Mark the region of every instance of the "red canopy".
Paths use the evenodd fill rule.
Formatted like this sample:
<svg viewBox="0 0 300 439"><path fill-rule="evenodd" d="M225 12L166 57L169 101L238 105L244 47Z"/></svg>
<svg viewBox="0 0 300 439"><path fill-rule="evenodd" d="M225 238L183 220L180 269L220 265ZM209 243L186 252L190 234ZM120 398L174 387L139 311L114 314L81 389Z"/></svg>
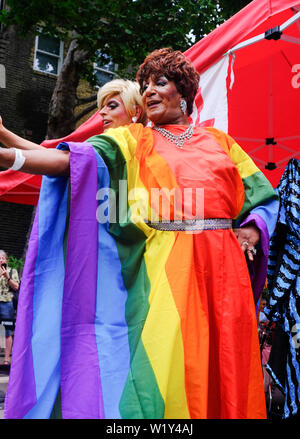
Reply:
<svg viewBox="0 0 300 439"><path fill-rule="evenodd" d="M201 89L203 104L199 111L205 113L202 123L207 119L213 119L211 124L228 132L254 160L275 187L278 183L289 159L300 155L300 134L299 113L300 91L300 2L283 0L255 0L188 50L186 54L192 61L204 80ZM209 87L216 90L207 91ZM212 109L207 109L211 105Z"/></svg>
<svg viewBox="0 0 300 439"><path fill-rule="evenodd" d="M300 132L299 113L300 89L300 0L293 1L283 0L255 0L184 53L191 59L200 74L200 86L192 118L196 124L212 125L225 131L234 137L262 170L273 185L277 186L286 164L291 157L299 157L300 145ZM41 178L13 171L0 172L0 200L28 204L37 204ZM91 118L66 138L42 142L46 147L54 147L61 141L83 141L95 134L102 132L102 118L97 111Z"/></svg>
<svg viewBox="0 0 300 439"><path fill-rule="evenodd" d="M0 173L0 201L4 201L22 204L36 205L38 201L42 177L9 170ZM102 118L98 111L93 115L84 123L69 135L60 139L46 140L41 144L48 148L55 148L60 142L67 141L83 142L94 135L101 133L103 130Z"/></svg>

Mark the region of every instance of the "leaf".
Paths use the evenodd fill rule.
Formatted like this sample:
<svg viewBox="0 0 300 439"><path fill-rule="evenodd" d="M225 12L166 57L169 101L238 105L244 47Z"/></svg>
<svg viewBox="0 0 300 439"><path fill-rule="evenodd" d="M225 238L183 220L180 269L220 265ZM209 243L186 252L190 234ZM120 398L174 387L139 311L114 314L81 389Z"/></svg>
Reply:
<svg viewBox="0 0 300 439"><path fill-rule="evenodd" d="M232 0L214 2L210 0L115 0L108 2L101 0L5 0L9 10L1 10L0 19L5 25L11 24L16 25L19 32L23 35L37 32L42 25L43 31L64 41L66 51L72 39L76 38L79 49L85 51L86 55L85 59L78 63L65 57L62 71L66 72L67 62L69 75L63 78L61 74L57 82L72 82L72 85L65 84L66 95L61 99L52 100L60 103L56 106L68 107L71 102L76 102L76 89L80 78L86 78L93 85L93 64L97 51L110 57L112 61L119 65L120 74L125 75L129 68L132 73L143 60L146 54L155 49L168 46L184 51L193 44L193 36L199 39L223 21L226 9L232 11L234 5ZM57 126L67 126L72 130L72 122L63 120L61 115L56 121ZM65 114L62 110L49 106L52 113ZM55 129L49 136L62 137L71 131L57 135ZM74 114L74 108L70 108L69 114ZM53 120L54 116L50 113L49 120ZM246 3L241 0L237 4ZM76 81L69 80L76 77Z"/></svg>

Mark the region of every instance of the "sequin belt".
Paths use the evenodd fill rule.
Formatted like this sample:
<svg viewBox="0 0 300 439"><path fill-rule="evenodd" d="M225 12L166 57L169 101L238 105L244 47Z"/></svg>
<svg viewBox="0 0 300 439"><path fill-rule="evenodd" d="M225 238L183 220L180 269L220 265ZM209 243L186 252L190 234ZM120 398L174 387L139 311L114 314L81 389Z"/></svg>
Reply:
<svg viewBox="0 0 300 439"><path fill-rule="evenodd" d="M195 219L180 221L156 222L152 223L148 223L149 226L157 230L168 231L194 231L207 230L232 229L232 219L227 219L217 218L215 219Z"/></svg>

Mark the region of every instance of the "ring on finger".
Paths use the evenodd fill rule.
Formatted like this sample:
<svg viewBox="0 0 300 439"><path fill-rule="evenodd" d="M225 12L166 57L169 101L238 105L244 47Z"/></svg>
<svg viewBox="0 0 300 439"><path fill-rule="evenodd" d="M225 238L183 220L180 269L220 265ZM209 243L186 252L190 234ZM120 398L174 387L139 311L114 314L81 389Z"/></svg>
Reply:
<svg viewBox="0 0 300 439"><path fill-rule="evenodd" d="M251 247L247 249L249 250L247 251L249 251L254 255L258 254L257 253L257 251L255 247Z"/></svg>

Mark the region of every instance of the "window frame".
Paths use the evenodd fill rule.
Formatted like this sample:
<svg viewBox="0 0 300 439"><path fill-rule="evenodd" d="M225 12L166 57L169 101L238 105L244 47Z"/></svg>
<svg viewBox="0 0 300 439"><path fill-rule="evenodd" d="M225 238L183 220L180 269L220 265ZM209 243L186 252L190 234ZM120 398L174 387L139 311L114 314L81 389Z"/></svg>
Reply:
<svg viewBox="0 0 300 439"><path fill-rule="evenodd" d="M34 71L55 77L58 77L60 73L62 67L63 61L63 57L64 45L63 41L58 38L48 36L51 38L55 38L59 41L60 45L59 50L59 55L58 55L39 49L38 48L39 37L42 36L47 37L47 35L40 34L35 36L34 58L33 61L33 69ZM41 70L36 67L37 53L41 53L42 54L58 60L57 71L57 73L45 72L47 71Z"/></svg>
<svg viewBox="0 0 300 439"><path fill-rule="evenodd" d="M94 61L93 66L94 70L94 74L97 80L96 72L100 72L107 73L113 76L108 82L111 80L118 78L118 74L116 72L118 69L118 64L114 63L113 62L114 67L114 71L107 69L103 67L99 67L98 63ZM102 85L96 84L97 89L98 88L102 87L103 83Z"/></svg>

